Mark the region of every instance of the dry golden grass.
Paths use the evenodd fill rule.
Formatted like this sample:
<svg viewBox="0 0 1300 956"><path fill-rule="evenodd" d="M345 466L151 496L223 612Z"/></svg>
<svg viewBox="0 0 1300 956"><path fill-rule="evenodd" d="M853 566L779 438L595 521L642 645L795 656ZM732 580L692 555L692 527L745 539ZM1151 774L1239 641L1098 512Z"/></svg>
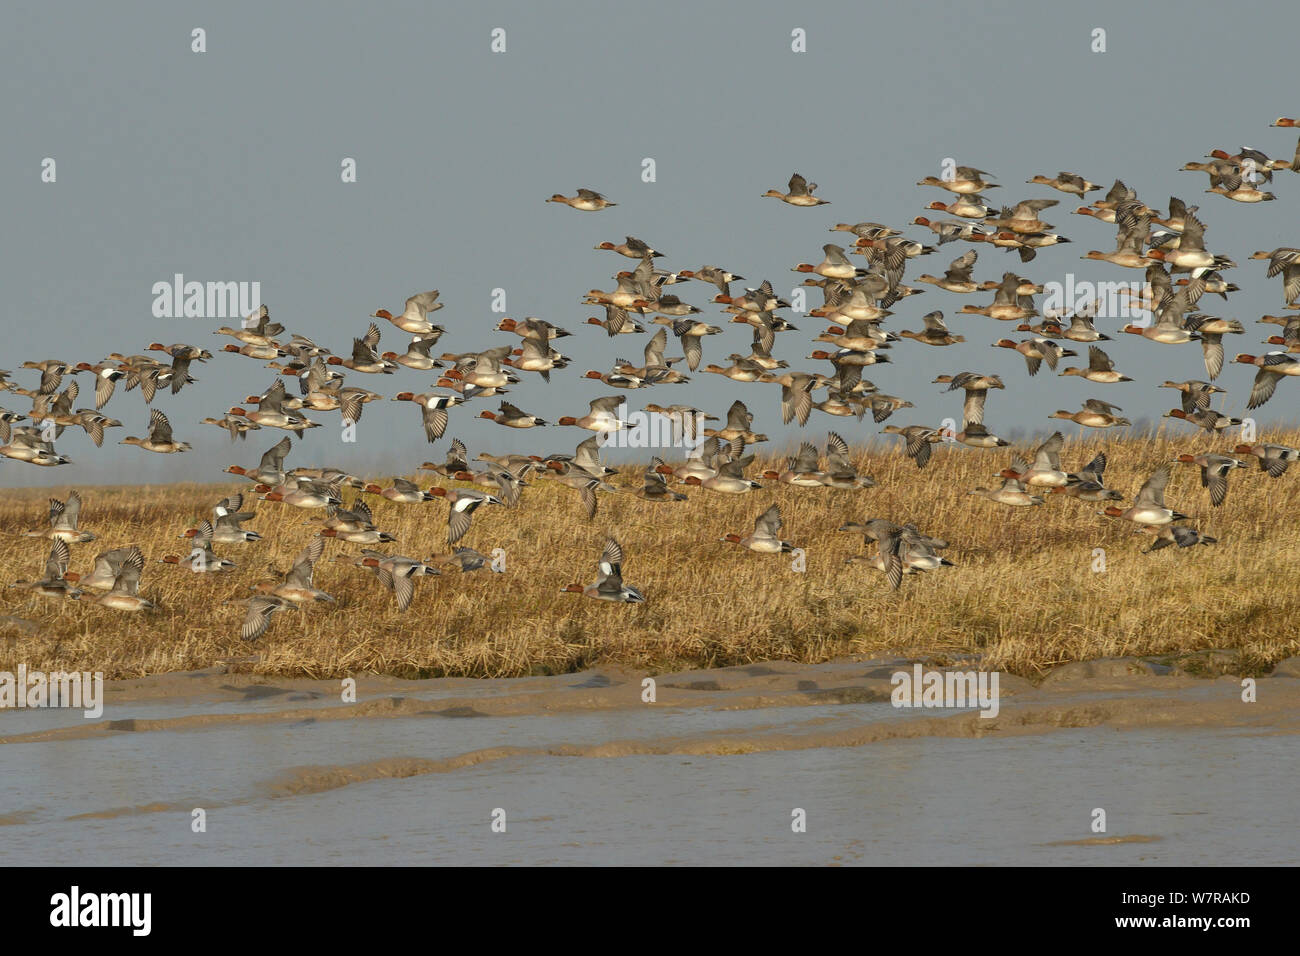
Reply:
<svg viewBox="0 0 1300 956"><path fill-rule="evenodd" d="M369 672L409 676L509 676L570 671L605 662L658 671L779 659L812 662L848 654L983 655L986 665L1034 678L1056 663L1119 655L1164 655L1224 647L1238 653L1241 672L1254 673L1299 652L1300 593L1289 583L1300 560L1294 528L1300 521L1296 469L1274 481L1253 466L1233 474L1225 506L1212 509L1194 466L1177 465L1166 497L1220 544L1140 554L1150 543L1130 522L1099 517L1097 506L1054 495L1040 508L1008 508L966 493L1010 461L1008 452L939 447L928 468L921 472L894 447L874 446L856 456L879 487L858 492L773 486L739 497L692 489L685 504L650 504L628 495L601 495L597 519L585 521L574 491L535 479L516 510L481 507L462 545L507 551L506 574L450 572L417 580L415 603L402 615L370 575L334 558L360 547L330 541L315 579L338 603L280 613L254 649L237 637L243 608L220 603L245 596L272 564L283 571L312 534L311 511L255 501L261 543L216 548L240 566L234 573L200 574L156 563L163 554L184 552L178 533L209 514L215 500L245 484L82 489L82 527L100 538L73 548L72 570L85 572L98 551L138 542L147 556L141 592L161 605L157 612L132 615L0 589L0 613L38 622L39 629L0 628L0 668L101 670L111 678L203 668L224 657L261 654L256 673L324 678ZM861 536L836 532L841 523L870 516L910 522L952 543L946 554L958 567L908 577L895 593L876 571L843 560L863 550ZM1064 466L1078 469L1104 446L1110 459L1106 483L1131 497L1151 471L1180 452L1232 446L1191 431L1171 436L1067 438ZM18 536L44 523L45 497L64 489L7 492L0 510L0 579L38 578L49 542ZM398 552L420 557L445 548L446 505L397 505L368 495L380 527L398 535ZM606 530L615 534L626 550L625 579L647 595L645 605L610 604L559 592L568 582L590 583ZM789 556L760 556L717 540L726 532L749 533L754 517L775 500L783 508L783 537L806 550L807 571L795 573ZM1093 573L1093 548L1105 548L1107 571ZM626 469L622 484L638 487L640 469ZM1300 433L1268 437L1294 446Z"/></svg>

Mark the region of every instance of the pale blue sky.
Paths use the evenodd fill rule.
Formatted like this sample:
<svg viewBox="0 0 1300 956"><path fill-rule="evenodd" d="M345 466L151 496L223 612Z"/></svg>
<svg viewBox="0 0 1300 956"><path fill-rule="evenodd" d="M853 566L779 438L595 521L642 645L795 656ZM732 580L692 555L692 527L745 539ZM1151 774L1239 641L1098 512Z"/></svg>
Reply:
<svg viewBox="0 0 1300 956"><path fill-rule="evenodd" d="M178 272L197 280L258 280L275 319L344 355L379 306L396 311L409 293L441 289L442 351L475 351L518 339L492 330L491 289L506 288L510 316L537 315L576 333L560 345L574 363L547 386L530 373L508 398L547 419L585 412L587 399L610 391L579 376L622 355L639 360L642 341L586 327L582 295L631 262L591 247L632 233L669 254L659 263L681 269L715 262L789 293L796 261L816 261L835 221L907 223L942 192L912 185L950 156L996 174L1000 202L1036 196L1062 199L1045 217L1073 241L1022 267L1014 255L983 248L976 279L1014 269L1037 280L1140 278L1140 273L1078 259L1087 249L1113 249L1114 228L1070 213L1072 198L1023 181L1065 168L1107 185L1118 175L1160 209L1172 193L1201 206L1211 250L1235 257L1242 292L1207 309L1243 320L1249 333L1226 343L1229 353L1260 350L1259 315L1281 311L1280 286L1249 253L1296 243L1300 176L1278 173L1275 203L1247 206L1205 194L1206 176L1178 169L1213 148L1249 145L1290 158L1296 135L1268 124L1297 110L1293 47L1300 15L1295 5L1097 3L1049 9L1040 3L784 4L472 4L455 11L415 2L354 4L6 4L0 31L3 143L5 339L0 368L49 357L96 362L109 352L138 353L152 340L220 347L215 322L151 317L152 285ZM948 350L901 342L869 379L917 404L891 421L935 423L961 406L929 383L936 373L973 369L1003 374L1009 389L990 398L986 420L997 430L1048 433L1047 412L1094 395L1120 404L1130 418L1155 417L1173 405L1159 380L1205 377L1199 348L1165 348L1130 337L1106 347L1137 383L1107 387L1043 374L1029 380L1020 355L988 347L1011 326L974 316L951 319L968 343ZM193 371L201 384L156 399L193 453L158 457L114 442L147 426L141 394L120 391L104 410L126 424L99 450L77 429L58 442L76 464L51 470L5 461L0 485L211 479L229 462L251 463L282 434L265 428L231 449L226 433L196 423L274 381L262 362L226 355ZM412 468L447 447L425 445L412 406L369 404L356 446L341 445L333 412L289 462ZM689 402L719 414L741 396L774 440L797 435L779 424L779 389L697 374L692 384L627 393L631 404ZM514 432L472 417L496 399L455 410L449 432L478 450L569 451L586 433L569 427ZM887 328L918 328L920 315L939 307L951 317L967 299L932 289L897 306ZM799 170L833 205L799 210L758 196ZM801 330L778 338L777 354L812 372L829 366L805 360L821 321L791 316ZM582 185L604 191L619 207L591 215L542 201ZM429 387L434 375L408 371L350 379L385 394ZM830 427L859 444L881 426L816 414L804 432L820 442ZM705 362L748 348L747 326L706 340ZM1228 366L1226 408L1240 415L1254 370ZM689 282L674 289L721 325L711 287ZM1285 381L1259 420L1292 418L1298 392ZM938 273L968 245L953 242L907 271ZM409 337L384 323L383 348L402 351ZM358 183L340 183L341 158L357 159ZM491 28L507 30L507 53L489 52ZM1107 53L1089 52L1092 28L1107 29ZM43 157L57 160L58 183L39 181ZM807 30L808 53L790 52L792 28ZM192 28L207 29L207 53L190 52ZM656 159L657 183L640 181L642 158ZM6 394L0 404L27 412L27 399ZM15 372L30 387L39 373Z"/></svg>

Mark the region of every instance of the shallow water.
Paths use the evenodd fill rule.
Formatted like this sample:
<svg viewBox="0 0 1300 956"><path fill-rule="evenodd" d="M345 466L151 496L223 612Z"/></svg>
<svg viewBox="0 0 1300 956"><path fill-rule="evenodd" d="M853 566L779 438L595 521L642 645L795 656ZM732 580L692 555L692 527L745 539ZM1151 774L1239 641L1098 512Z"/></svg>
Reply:
<svg viewBox="0 0 1300 956"><path fill-rule="evenodd" d="M729 670L717 681L661 681L660 704L640 705L636 680L583 675L510 682L396 682L363 689L361 701L401 700L396 710L346 711L334 682L241 686L205 678L181 696L110 700L102 721L178 719L172 724L91 724L66 711L11 711L0 714L0 863L165 864L843 864L1294 864L1300 861L1294 830L1296 729L1271 713L1234 706L1231 682L1148 680L1121 687L1083 684L1004 695L1002 718L984 723L971 712L896 710L883 700L816 703L812 689L878 691L863 665ZM1106 809L1107 833L1090 830L1093 808ZM206 833L191 832L191 809L206 810ZM1300 681L1273 680L1268 689L1293 695ZM806 832L792 832L794 809L806 811ZM504 809L506 832L492 832L492 815Z"/></svg>

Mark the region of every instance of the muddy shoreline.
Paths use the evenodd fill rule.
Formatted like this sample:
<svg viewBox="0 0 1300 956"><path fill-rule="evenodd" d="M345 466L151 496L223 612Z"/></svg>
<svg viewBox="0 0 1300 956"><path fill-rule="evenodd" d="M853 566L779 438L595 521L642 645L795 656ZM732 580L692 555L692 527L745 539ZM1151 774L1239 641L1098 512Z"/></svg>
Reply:
<svg viewBox="0 0 1300 956"><path fill-rule="evenodd" d="M353 702L344 702L341 680L282 679L215 669L108 682L99 720L56 709L0 711L0 755L8 771L0 822L7 854L65 847L99 863L322 864L712 863L902 863L1222 863L1246 851L1265 864L1296 863L1300 853L1269 824L1294 813L1288 758L1300 729L1300 661L1289 661L1253 683L1254 702L1245 702L1243 679L1129 657L1061 666L1039 683L1000 674L997 716L982 718L980 708L894 707L894 674L913 670L914 658L874 657L815 664L775 663L653 675L653 703L642 671L610 667L548 677L410 680L359 676ZM810 815L807 834L791 837L792 807ZM498 809L510 817L509 834L496 835L487 822ZM1105 832L1093 832L1089 815L1100 806L1112 815ZM191 830L200 808L208 829Z"/></svg>

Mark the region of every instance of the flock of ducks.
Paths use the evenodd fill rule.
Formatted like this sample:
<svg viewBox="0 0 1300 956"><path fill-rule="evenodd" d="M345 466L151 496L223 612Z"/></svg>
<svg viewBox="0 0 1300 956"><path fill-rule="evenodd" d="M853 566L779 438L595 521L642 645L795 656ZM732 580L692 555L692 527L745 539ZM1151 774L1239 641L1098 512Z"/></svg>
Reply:
<svg viewBox="0 0 1300 956"><path fill-rule="evenodd" d="M991 345L1021 353L1030 377L1081 354L1069 345L1087 345L1087 362L1058 372L1100 386L1131 382L1099 344L1112 338L1097 328L1098 303L1067 313L1035 307L1044 286L1009 270L998 281L974 279L980 246L1016 252L1022 264L1033 261L1040 249L1070 242L1039 218L1059 200L1035 197L997 208L982 195L998 186L988 171L959 166L917 184L946 190L949 200L924 207L956 218L914 218L938 238L932 247L874 221L834 225L853 245L824 244L822 261L793 266L824 298L807 316L828 321L807 361L830 363L823 371L795 371L774 353L778 335L797 330L780 312L791 307L767 280L736 294L741 275L716 266L670 272L655 264L664 254L635 237L595 246L637 263L615 275L613 290L590 289L583 302L601 307L605 315L586 319L612 338L647 335L640 365L623 358L580 376L622 391L677 384L699 369L739 382L780 386L781 421L806 426L813 412L880 423L913 403L882 392L863 375L903 339L938 348L961 345L974 333L952 334L940 309L923 315L920 329L885 330L891 306L924 290L903 283L907 263L953 241L972 244L938 277L924 273L915 281L961 297L992 291L991 304L963 304L956 313L1012 323L1025 338L998 337ZM525 487L542 479L573 490L589 520L597 514L600 494L626 493L648 502L684 502L688 489L740 495L774 482L798 488L864 490L876 482L853 467L845 438L832 430L823 451L806 441L783 468L748 477L755 444L765 442L745 401L736 400L722 418L685 404L645 404L695 447L680 465L653 458L637 487L620 488L600 459L602 437L630 427L620 416L626 399L604 394L552 424L593 432L572 454L468 456L465 444L453 438L444 459L419 466L457 487L394 478L387 486L326 466L285 468L294 443L286 434L252 466L229 465L224 472L250 480L259 501L321 512L320 527L285 574L252 585L240 634L249 641L262 636L278 611L334 601L312 582L328 538L363 547L342 559L373 575L403 612L411 605L417 577L494 568L492 558L461 543L480 507L518 508ZM346 424L360 422L365 405L385 397L347 377L437 371L431 390L395 392L389 400L418 406L424 439L439 442L462 404L506 394L529 373L546 381L570 362L555 346L571 332L538 318L502 319L496 327L509 341L481 351L433 354L446 329L429 320L443 305L436 290L410 296L398 314L381 308L344 358L273 322L265 305L239 325L213 332L237 340L217 352L265 361L278 374L270 388L202 421L241 439L262 428L302 435L321 424L307 413L339 411ZM1215 435L1242 422L1210 408L1224 362L1223 336L1245 333L1241 322L1200 312L1202 297L1237 291L1222 275L1236 263L1209 250L1199 210L1172 196L1164 216L1117 180L1104 197L1074 211L1118 228L1114 252L1089 251L1083 258L1143 271L1146 285L1132 304L1154 320L1119 329L1162 346L1200 343L1208 379L1161 383L1180 392L1180 406L1165 414ZM191 371L216 357L194 345L152 343L139 355L112 354L99 362L23 361L41 380L25 389L0 370L0 391L32 399L26 415L0 408L0 456L44 468L71 464L54 444L66 428L82 428L96 447L122 422L102 412L118 390L139 390L149 411L148 435L120 440L157 455L188 452L154 399L195 384ZM1214 544L1163 498L1175 463L1197 466L1213 507L1226 501L1229 475L1253 459L1270 478L1280 477L1300 451L1283 445L1237 443L1228 451L1181 455L1152 474L1126 509L1120 492L1105 486L1105 452L1071 473L1061 461L1064 436L1058 431L996 473L1002 484L969 492L1008 507L1042 506L1051 493L1105 506L1097 514L1128 521L1155 538L1149 550ZM75 490L65 500L51 499L47 526L25 533L52 541L41 579L11 585L50 599L72 598L117 611L148 611L156 605L139 592L145 557L134 544L100 552L87 575L69 571L71 547L98 540L78 527L83 500ZM1267 277L1281 276L1286 314L1260 319L1284 330L1266 340L1275 350L1233 359L1257 369L1247 404L1252 410L1270 400L1282 378L1300 372L1300 248L1279 248L1250 256L1268 261ZM1007 388L998 375L962 370L933 380L962 396L961 430L918 424L884 426L883 433L900 436L917 468L925 468L937 442L990 450L1009 447L984 421L988 395ZM894 589L906 576L952 565L941 553L949 544L908 524L878 518L844 525L838 530L863 535L868 551L846 560L880 570ZM214 504L211 519L183 532L193 550L158 560L198 573L227 572L237 566L214 549L257 544L244 494L233 494ZM1300 173L1300 145L1293 160L1273 160L1256 149L1218 150L1182 168L1209 173L1210 192L1246 204L1275 198L1258 187L1282 169ZM365 495L403 506L447 505L446 550L421 559L389 552L394 536L380 529ZM749 352L704 364L706 341L724 330L666 287L691 282L717 288L707 302L752 331ZM610 535L597 562L597 579L561 589L603 601L640 603L646 596L623 580L624 548ZM728 533L720 540L760 554L790 553L778 504L758 514L751 534ZM1091 397L1078 408L1049 415L1094 430L1130 426L1117 404ZM550 422L504 399L477 416L516 430L552 426ZM795 173L785 189L762 194L799 208L825 205L814 184ZM1102 187L1073 173L1027 180L1083 200ZM616 206L594 190L547 199L583 212ZM380 351L381 321L412 337L403 352ZM94 407L75 407L83 372L93 377ZM670 332L683 354L668 356Z"/></svg>

